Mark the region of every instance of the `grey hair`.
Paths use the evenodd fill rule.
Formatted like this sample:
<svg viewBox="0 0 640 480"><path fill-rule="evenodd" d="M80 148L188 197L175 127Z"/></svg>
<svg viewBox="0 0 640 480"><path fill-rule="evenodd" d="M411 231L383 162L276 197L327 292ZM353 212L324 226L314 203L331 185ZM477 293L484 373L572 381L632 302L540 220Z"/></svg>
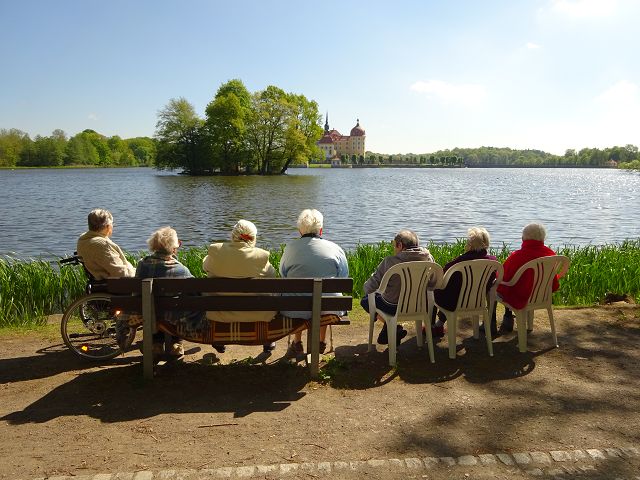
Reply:
<svg viewBox="0 0 640 480"><path fill-rule="evenodd" d="M301 234L319 234L323 227L323 215L318 210L314 209L304 209L300 214L297 220L297 227Z"/></svg>
<svg viewBox="0 0 640 480"><path fill-rule="evenodd" d="M403 247L403 249L411 248L419 246L419 240L418 235L414 232L408 229L404 229L397 233L397 234L394 238L394 243L398 244L399 242Z"/></svg>
<svg viewBox="0 0 640 480"><path fill-rule="evenodd" d="M107 210L98 208L91 211L88 215L88 227L90 231L99 231L114 223L113 222L113 215Z"/></svg>
<svg viewBox="0 0 640 480"><path fill-rule="evenodd" d="M467 234L466 251L473 251L488 250L490 243L490 236L487 230L483 227L473 227L468 229Z"/></svg>
<svg viewBox="0 0 640 480"><path fill-rule="evenodd" d="M522 235L522 240L535 240L539 241L544 242L546 235L546 230L544 226L540 223L530 223L523 228Z"/></svg>
<svg viewBox="0 0 640 480"><path fill-rule="evenodd" d="M147 241L150 251L154 252L173 253L173 250L178 248L179 244L177 233L174 229L168 226L165 226L155 231Z"/></svg>
<svg viewBox="0 0 640 480"><path fill-rule="evenodd" d="M239 220L234 226L232 230L231 237L233 241L240 242L240 241L248 243L251 246L255 246L256 242L257 233L257 229L255 225L251 222L246 220Z"/></svg>

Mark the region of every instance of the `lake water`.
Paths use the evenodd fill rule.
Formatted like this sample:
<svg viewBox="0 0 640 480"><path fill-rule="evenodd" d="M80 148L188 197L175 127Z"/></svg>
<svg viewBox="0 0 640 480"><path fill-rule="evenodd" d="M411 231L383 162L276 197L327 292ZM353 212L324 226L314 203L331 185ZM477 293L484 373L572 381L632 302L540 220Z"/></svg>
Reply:
<svg viewBox="0 0 640 480"><path fill-rule="evenodd" d="M640 236L640 172L594 169L291 169L288 175L276 177L189 177L147 169L37 169L33 170L0 170L0 255L59 257L74 251L77 237L86 229L86 215L94 207L110 209L115 217L114 241L128 251L145 250L147 237L157 228L164 225L173 225L186 246L203 246L214 240L228 239L231 226L242 217L257 224L260 247L269 248L286 242L298 236L294 224L302 208L318 208L325 216L324 236L349 250L357 244L391 240L398 229L411 228L418 233L422 241L448 242L465 235L468 227L481 224L489 230L494 247L503 243L519 247L521 229L528 222L541 220L548 228L547 243L557 246L613 243Z"/></svg>

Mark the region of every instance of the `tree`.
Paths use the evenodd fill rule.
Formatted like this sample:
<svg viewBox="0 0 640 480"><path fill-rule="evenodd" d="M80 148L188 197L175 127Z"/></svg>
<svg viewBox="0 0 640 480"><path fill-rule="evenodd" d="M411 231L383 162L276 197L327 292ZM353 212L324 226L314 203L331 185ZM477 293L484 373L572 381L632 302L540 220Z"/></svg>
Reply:
<svg viewBox="0 0 640 480"><path fill-rule="evenodd" d="M100 161L98 153L90 137L91 134L86 132L82 132L72 137L71 137L67 143L65 150L64 161L64 165L98 165Z"/></svg>
<svg viewBox="0 0 640 480"><path fill-rule="evenodd" d="M318 110L318 106L316 102L312 100L308 100L304 95L288 94L288 99L291 109L285 139L285 151L284 158L285 162L280 171L283 174L291 164L302 163L313 158L323 158L323 153L317 146L317 142L322 135L323 131L321 124L321 116Z"/></svg>
<svg viewBox="0 0 640 480"><path fill-rule="evenodd" d="M34 167L43 166L49 167L63 165L64 153L66 145L66 137L61 130L56 130L52 136L48 137L36 136L34 141L24 142L20 154L20 158L17 164L21 166L30 166Z"/></svg>
<svg viewBox="0 0 640 480"><path fill-rule="evenodd" d="M125 140L134 158L137 165L142 166L150 166L155 163L156 153L156 146L153 139L146 137L137 137L135 138Z"/></svg>
<svg viewBox="0 0 640 480"><path fill-rule="evenodd" d="M109 138L107 142L110 152L110 156L112 164L120 166L133 166L137 164L136 160L127 143L118 136L117 135Z"/></svg>
<svg viewBox="0 0 640 480"><path fill-rule="evenodd" d="M183 97L176 99L171 99L167 105L158 112L155 136L158 142L156 164L157 168L166 168L170 169L181 168L188 174L203 174L207 169L206 158L203 162L203 146L201 141L203 121L197 116L194 107Z"/></svg>
<svg viewBox="0 0 640 480"><path fill-rule="evenodd" d="M264 90L253 94L251 112L247 126L247 136L248 144L256 161L259 173L264 175L279 172L284 164L284 151L292 107L285 92L280 88L273 86L269 86Z"/></svg>
<svg viewBox="0 0 640 480"><path fill-rule="evenodd" d="M0 129L0 167L9 167L16 166L20 160L22 151L31 141L29 138L28 134L17 129Z"/></svg>
<svg viewBox="0 0 640 480"><path fill-rule="evenodd" d="M205 134L213 156L213 165L225 173L239 173L241 168L251 168L246 148L247 143L246 136L246 123L250 114L251 96L240 80L231 80L220 87L214 100L206 107Z"/></svg>

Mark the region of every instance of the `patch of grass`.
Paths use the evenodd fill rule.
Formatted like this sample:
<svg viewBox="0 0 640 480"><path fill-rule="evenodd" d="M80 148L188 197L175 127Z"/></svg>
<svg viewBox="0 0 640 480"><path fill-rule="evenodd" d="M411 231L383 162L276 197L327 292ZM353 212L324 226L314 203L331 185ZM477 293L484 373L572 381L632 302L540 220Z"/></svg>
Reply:
<svg viewBox="0 0 640 480"><path fill-rule="evenodd" d="M319 369L318 379L319 383L328 383L335 379L340 372L344 372L347 368L346 364L332 356L326 363L326 364Z"/></svg>

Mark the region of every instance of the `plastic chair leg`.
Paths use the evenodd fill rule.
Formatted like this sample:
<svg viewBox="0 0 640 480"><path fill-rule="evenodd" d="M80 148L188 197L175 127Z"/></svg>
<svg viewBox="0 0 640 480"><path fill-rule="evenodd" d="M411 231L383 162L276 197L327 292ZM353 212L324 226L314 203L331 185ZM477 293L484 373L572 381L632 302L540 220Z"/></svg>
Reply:
<svg viewBox="0 0 640 480"><path fill-rule="evenodd" d="M534 311L535 310L531 310L527 311L527 330L530 331L528 332L533 331Z"/></svg>
<svg viewBox="0 0 640 480"><path fill-rule="evenodd" d="M527 312L520 310L518 311L514 311L516 318L519 349L521 353L527 352L527 328L526 330L527 322Z"/></svg>
<svg viewBox="0 0 640 480"><path fill-rule="evenodd" d="M421 348L422 346L423 348L423 341L421 329L422 325L422 320L415 320L415 326L416 336L417 346Z"/></svg>
<svg viewBox="0 0 640 480"><path fill-rule="evenodd" d="M426 340L428 348L430 361L430 362L435 364L433 339L430 324L429 325L425 325L426 335ZM420 335L421 337L421 332Z"/></svg>
<svg viewBox="0 0 640 480"><path fill-rule="evenodd" d="M457 317L454 313L449 320L449 317L447 320L448 328L447 333L448 337L448 341L449 359L456 359L456 344L457 322Z"/></svg>
<svg viewBox="0 0 640 480"><path fill-rule="evenodd" d="M479 339L479 316L477 315L472 316L473 335L474 339Z"/></svg>
<svg viewBox="0 0 640 480"><path fill-rule="evenodd" d="M493 357L493 348L490 322L491 324L491 314L489 309L487 312L486 319L484 322L485 332L485 336L487 344L488 351L490 356Z"/></svg>
<svg viewBox="0 0 640 480"><path fill-rule="evenodd" d="M389 355L389 366L396 366L396 353L397 347L396 343L397 331L397 322L395 317L387 320L388 349Z"/></svg>
<svg viewBox="0 0 640 480"><path fill-rule="evenodd" d="M372 349L373 339L373 335L374 327L376 319L376 314L375 303L371 301L373 299L369 295L369 301L370 323L369 328L368 351L369 353Z"/></svg>
<svg viewBox="0 0 640 480"><path fill-rule="evenodd" d="M553 341L556 347L560 347L559 346L556 333L555 324L553 313L553 309L554 308L550 307L547 310L551 329L552 337Z"/></svg>

